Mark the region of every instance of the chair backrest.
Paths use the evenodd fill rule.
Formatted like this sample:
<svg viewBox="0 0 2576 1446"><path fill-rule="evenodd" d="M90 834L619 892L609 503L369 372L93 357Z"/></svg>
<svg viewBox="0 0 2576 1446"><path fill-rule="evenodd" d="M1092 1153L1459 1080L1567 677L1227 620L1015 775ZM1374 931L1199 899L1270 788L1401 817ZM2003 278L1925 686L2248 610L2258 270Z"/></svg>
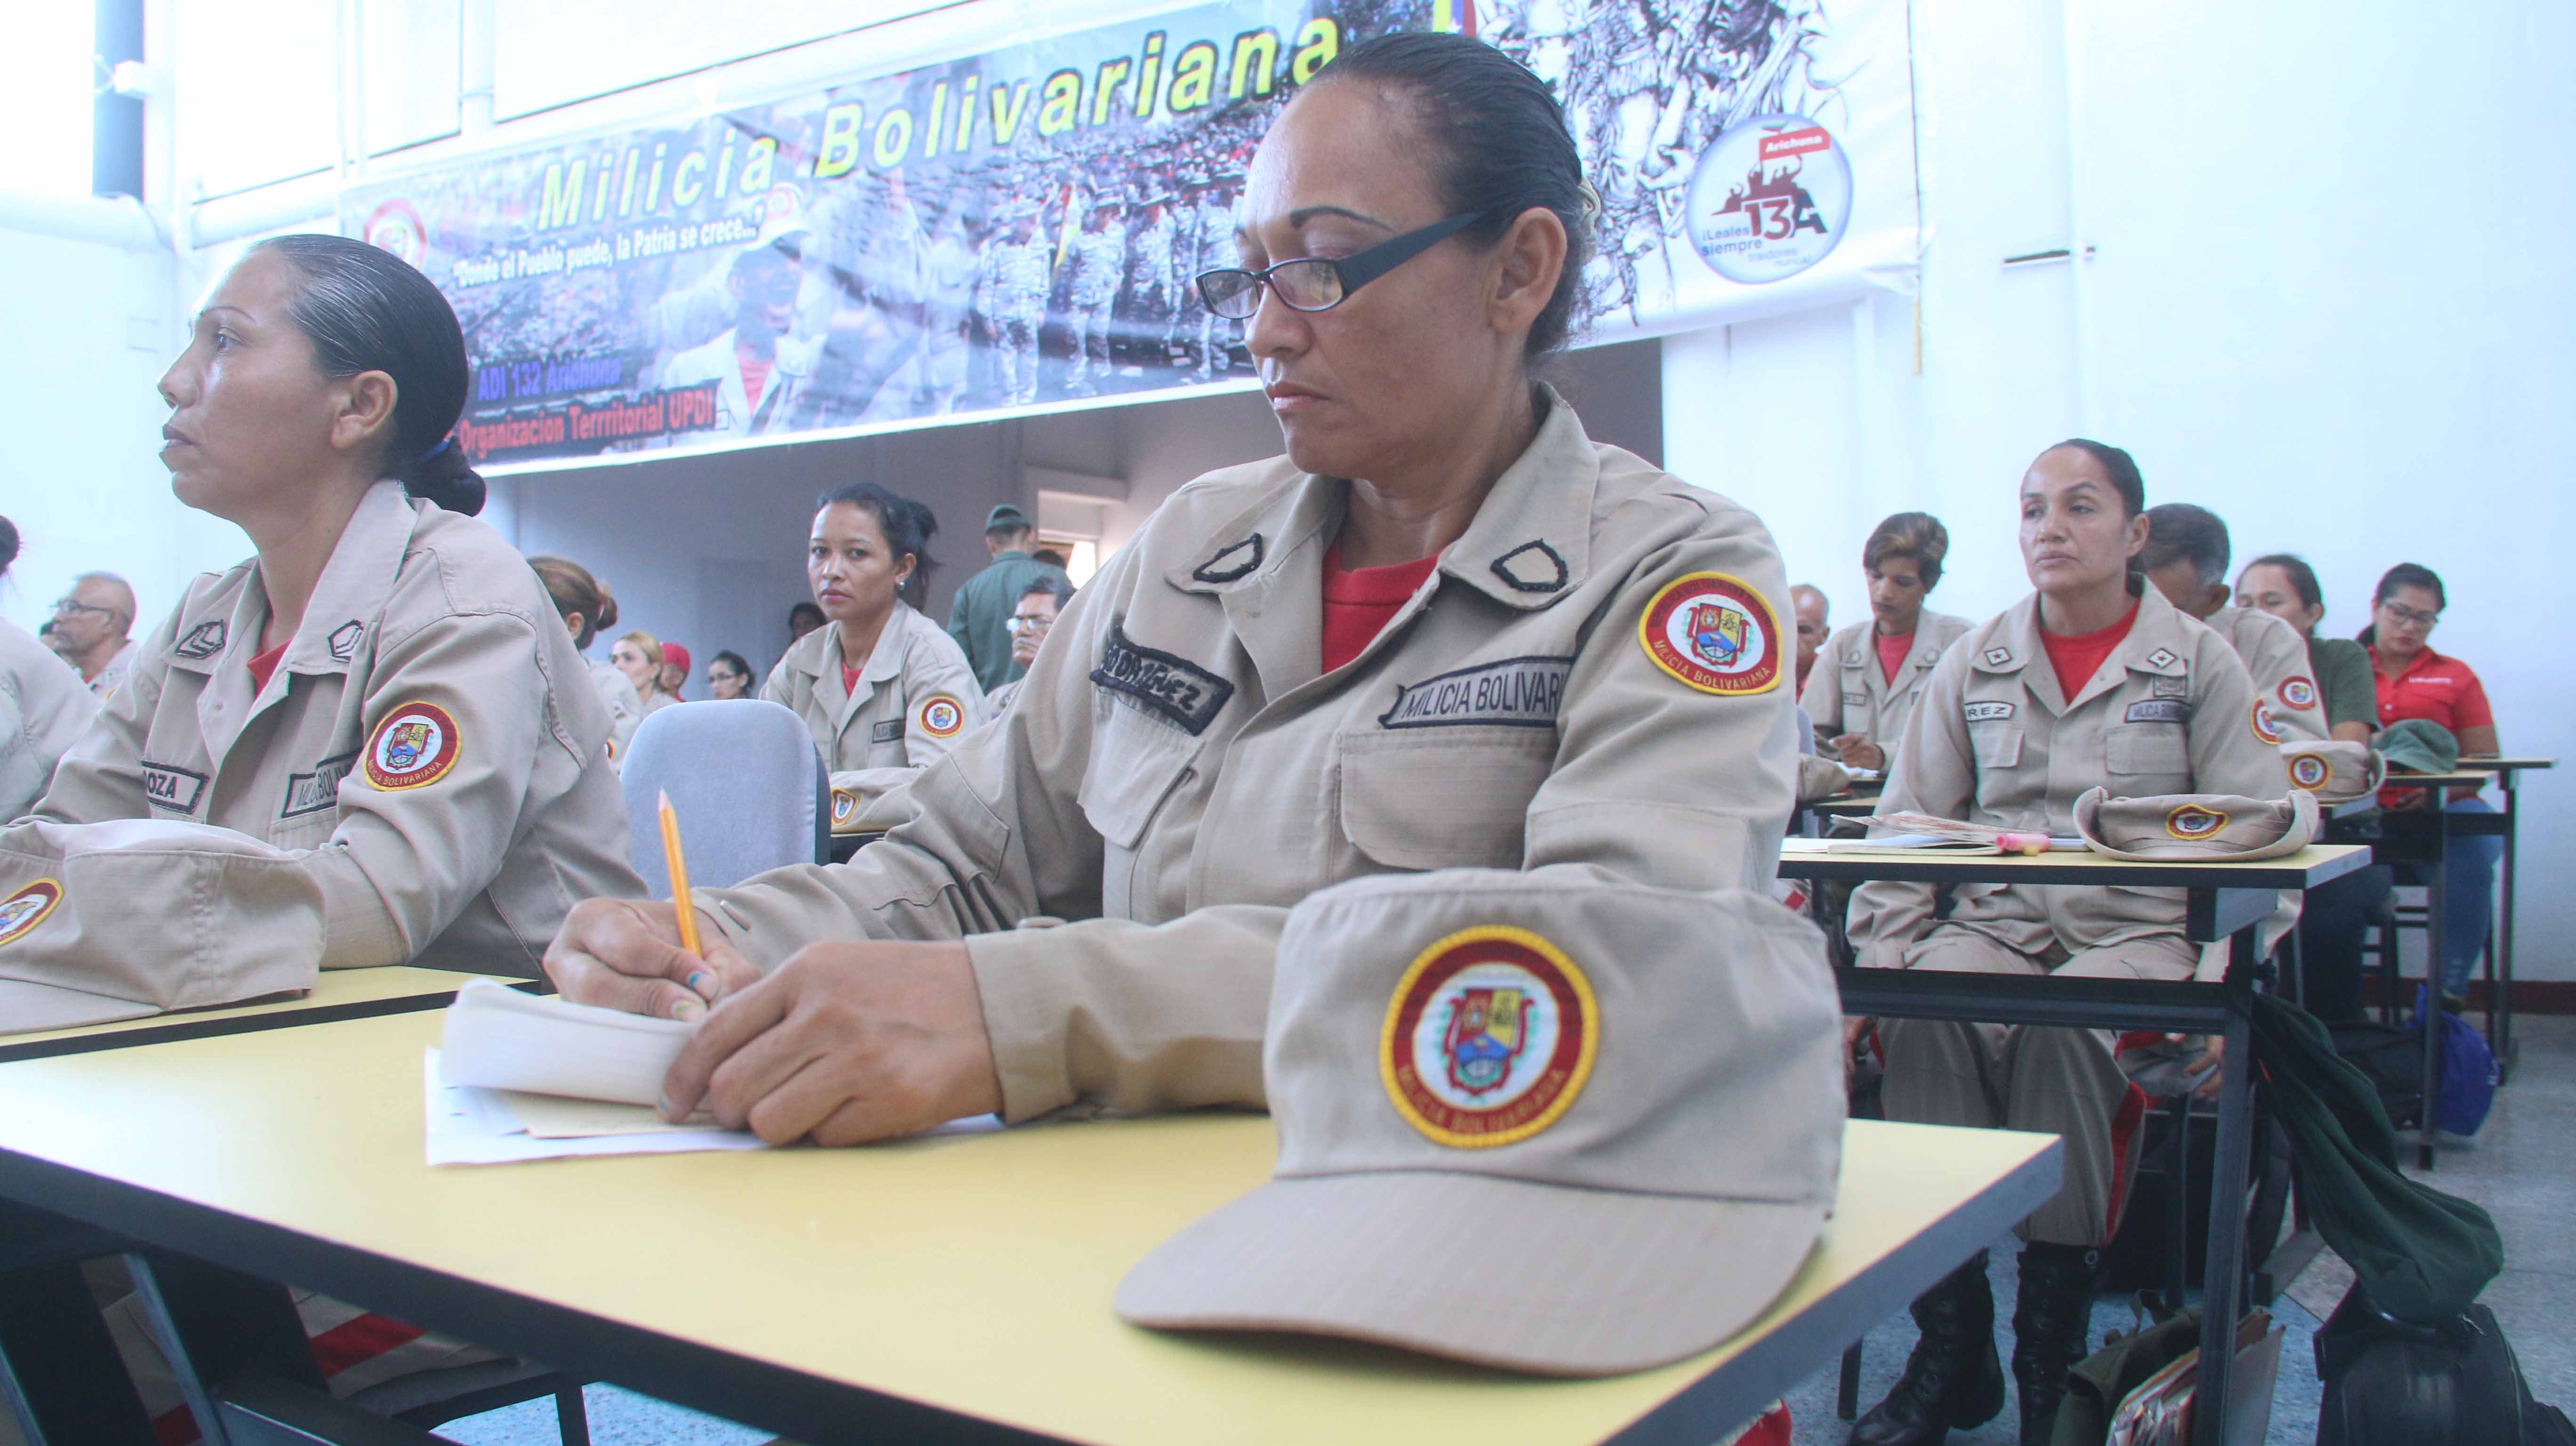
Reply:
<svg viewBox="0 0 2576 1446"><path fill-rule="evenodd" d="M727 887L773 868L801 862L829 862L829 779L809 730L793 711L763 699L680 703L663 708L643 719L626 752L620 777L629 817L631 862L657 898L671 891L658 823L658 797L667 790L679 821L690 880L696 887Z"/></svg>

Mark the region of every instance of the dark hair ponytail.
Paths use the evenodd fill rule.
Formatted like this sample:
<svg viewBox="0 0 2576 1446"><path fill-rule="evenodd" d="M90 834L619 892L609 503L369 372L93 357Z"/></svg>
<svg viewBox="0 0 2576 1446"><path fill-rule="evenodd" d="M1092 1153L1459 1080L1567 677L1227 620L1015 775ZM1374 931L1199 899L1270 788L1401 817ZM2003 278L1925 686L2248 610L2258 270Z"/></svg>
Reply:
<svg viewBox="0 0 2576 1446"><path fill-rule="evenodd" d="M2321 586L2311 565L2296 554L2274 553L2252 559L2239 574L2240 579L2255 568L2269 566L2281 569L2304 607L2322 607Z"/></svg>
<svg viewBox="0 0 2576 1446"><path fill-rule="evenodd" d="M14 524L6 516L0 516L0 574L5 574L14 561L20 550L20 536Z"/></svg>
<svg viewBox="0 0 2576 1446"><path fill-rule="evenodd" d="M467 399L470 371L460 326L444 296L421 272L384 250L356 239L322 234L301 234L272 238L254 249L276 252L294 267L304 281L288 312L312 345L322 373L335 378L382 370L395 383L396 399L381 474L402 482L408 495L464 515L477 514L485 501L486 487L451 436Z"/></svg>
<svg viewBox="0 0 2576 1446"><path fill-rule="evenodd" d="M843 502L862 508L875 517L893 558L911 555L915 561L914 572L898 590L899 599L918 609L926 606L928 581L937 564L927 551L927 544L938 528L935 514L924 504L871 482L854 482L828 491L817 499L817 511Z"/></svg>
<svg viewBox="0 0 2576 1446"><path fill-rule="evenodd" d="M2401 562L2384 573L2374 592L2373 608L2388 601L2400 587L2414 587L2430 592L2435 598L2437 613L2447 607L2447 596L2440 577L2432 569L2410 562ZM2375 619L2355 636L2366 647L2376 646Z"/></svg>

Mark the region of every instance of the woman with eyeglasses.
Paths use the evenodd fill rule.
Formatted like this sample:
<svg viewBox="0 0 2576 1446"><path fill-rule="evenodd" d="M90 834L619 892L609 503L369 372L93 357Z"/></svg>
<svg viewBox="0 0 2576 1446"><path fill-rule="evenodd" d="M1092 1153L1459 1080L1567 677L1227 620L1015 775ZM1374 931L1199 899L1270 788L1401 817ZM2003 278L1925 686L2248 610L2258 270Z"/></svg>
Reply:
<svg viewBox="0 0 2576 1446"><path fill-rule="evenodd" d="M2428 642L2447 602L2442 580L2430 568L2402 562L2385 573L2375 590L2372 620L2358 636L2373 662L2380 728L2408 719L2427 719L2454 734L2461 756L2494 755L2500 750L2494 716L2480 679L2464 661L2435 651ZM2453 835L2448 852L2443 993L2457 1009L2483 951L2491 924L2493 879L2501 857L2501 838ZM2426 789L2384 789L2380 806L2395 812L2427 808ZM2493 813L2475 786L2452 790L2445 806L2454 813Z"/></svg>
<svg viewBox="0 0 2576 1446"><path fill-rule="evenodd" d="M1587 436L1572 408L1532 373L1567 337L1591 240L1580 161L1555 98L1528 69L1470 38L1415 31L1352 45L1287 103L1258 148L1236 218L1240 264L1198 278L1210 312L1241 321L1288 455L1207 474L1172 495L1065 608L1009 710L907 785L908 820L840 866L798 866L698 896L705 958L680 952L670 910L586 904L548 962L567 998L704 1023L668 1078L667 1103L783 1140L852 1144L991 1110L1017 1121L1068 1107L1130 1111L1263 1102L1263 1029L1287 911L1318 888L1378 872L1476 867L1704 890L1769 889L1797 765L1786 580L1770 535L1748 511Z"/></svg>
<svg viewBox="0 0 2576 1446"><path fill-rule="evenodd" d="M79 673L38 638L6 619L0 619L0 823L21 816L43 794L57 763L98 711L99 701L85 688ZM0 517L0 579L4 579L21 546L17 530L7 517Z"/></svg>

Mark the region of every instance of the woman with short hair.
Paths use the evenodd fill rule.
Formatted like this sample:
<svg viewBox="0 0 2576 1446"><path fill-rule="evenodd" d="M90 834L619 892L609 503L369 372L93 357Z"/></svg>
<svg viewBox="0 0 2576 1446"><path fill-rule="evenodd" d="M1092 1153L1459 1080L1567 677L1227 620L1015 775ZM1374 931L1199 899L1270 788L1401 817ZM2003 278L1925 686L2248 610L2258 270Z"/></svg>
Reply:
<svg viewBox="0 0 2576 1446"><path fill-rule="evenodd" d="M1925 610L1924 602L1941 578L1949 542L1945 526L1930 514L1906 511L1883 520L1866 539L1862 555L1872 620L1844 627L1827 640L1800 703L1844 766L1885 772L1921 688L1948 647L1972 626L1967 619Z"/></svg>

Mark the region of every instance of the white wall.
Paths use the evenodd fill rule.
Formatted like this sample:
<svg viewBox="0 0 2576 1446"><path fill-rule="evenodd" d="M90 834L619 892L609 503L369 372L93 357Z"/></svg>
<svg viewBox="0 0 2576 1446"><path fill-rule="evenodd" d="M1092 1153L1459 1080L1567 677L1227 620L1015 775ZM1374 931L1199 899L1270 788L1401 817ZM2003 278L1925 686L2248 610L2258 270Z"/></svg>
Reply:
<svg viewBox="0 0 2576 1446"><path fill-rule="evenodd" d="M2275 549L2306 554L2327 586L2330 633L2359 628L2379 572L2404 559L2444 573L2452 603L2435 643L2482 670L2509 749L2576 757L2576 683L2540 580L2560 575L2576 499L2559 474L2576 443L2576 279L2559 240L2576 214L2576 104L2564 58L2576 44L2576 9L2561 5L2497 7L2427 43L2412 10L2384 0L2330 7L2038 0L1927 0L1925 149L1931 242L1923 273L1921 374L1905 298L1665 341L1667 465L1759 508L1780 536L1794 577L1823 585L1844 622L1860 616L1859 548L1884 513L1919 506L1945 518L1955 544L1936 607L1986 616L2028 591L2014 543L2013 486L2032 455L2065 435L2093 435L2137 454L2153 501L2195 501L2228 519L2239 561ZM2521 967L2526 977L2576 979L2576 898L2558 884L2576 829L2566 782L2534 776L2523 840ZM2000 258L2070 243L2097 248L2091 262L2005 271Z"/></svg>

